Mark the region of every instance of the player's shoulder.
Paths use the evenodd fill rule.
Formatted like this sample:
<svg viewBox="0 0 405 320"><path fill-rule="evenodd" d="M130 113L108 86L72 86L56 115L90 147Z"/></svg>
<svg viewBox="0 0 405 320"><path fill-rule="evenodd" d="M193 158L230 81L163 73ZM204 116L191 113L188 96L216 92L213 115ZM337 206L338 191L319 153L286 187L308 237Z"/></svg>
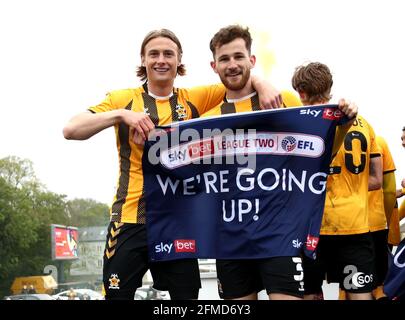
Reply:
<svg viewBox="0 0 405 320"><path fill-rule="evenodd" d="M287 107L291 107L302 106L302 104L299 98L294 92L287 90L282 90L281 93L284 105Z"/></svg>
<svg viewBox="0 0 405 320"><path fill-rule="evenodd" d="M175 92L180 96L182 95L187 96L194 94L201 94L205 95L209 93L216 93L216 92L225 94L225 88L223 84L221 83L217 83L213 84L203 85L184 88L174 88Z"/></svg>
<svg viewBox="0 0 405 320"><path fill-rule="evenodd" d="M381 136L377 135L376 138L377 144L380 146L385 148L386 146L387 148L387 143L385 139Z"/></svg>
<svg viewBox="0 0 405 320"><path fill-rule="evenodd" d="M142 92L144 92L142 87L137 87L139 88L133 88L123 89L113 90L107 93L113 103L120 106L124 104L126 104L130 102L130 101L142 96Z"/></svg>
<svg viewBox="0 0 405 320"><path fill-rule="evenodd" d="M374 135L375 136L373 127L367 119L362 115L358 114L356 118L356 120L350 131L354 130L359 131L369 132L369 133Z"/></svg>
<svg viewBox="0 0 405 320"><path fill-rule="evenodd" d="M370 123L363 115L359 114L357 116L357 120L362 122L360 123L364 126L371 127Z"/></svg>
<svg viewBox="0 0 405 320"><path fill-rule="evenodd" d="M144 91L142 87L138 87L136 88L118 89L109 91L108 94L115 97L126 97L130 96L141 95Z"/></svg>

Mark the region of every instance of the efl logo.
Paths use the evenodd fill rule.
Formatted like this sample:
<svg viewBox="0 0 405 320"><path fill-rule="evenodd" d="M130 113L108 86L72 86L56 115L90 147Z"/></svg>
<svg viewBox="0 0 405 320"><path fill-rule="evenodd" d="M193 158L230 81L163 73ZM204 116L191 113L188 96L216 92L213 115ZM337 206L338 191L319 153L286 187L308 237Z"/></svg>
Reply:
<svg viewBox="0 0 405 320"><path fill-rule="evenodd" d="M288 137L283 138L281 142L282 149L288 152L290 152L295 149L296 145L296 141L297 142L295 138L291 136L286 136Z"/></svg>
<svg viewBox="0 0 405 320"><path fill-rule="evenodd" d="M196 252L195 241L195 240L184 239L180 239L178 240L174 240L175 253L176 252Z"/></svg>
<svg viewBox="0 0 405 320"><path fill-rule="evenodd" d="M214 143L212 139L211 139L204 141L200 141L196 143L188 145L188 153L191 159L204 157L204 156L208 155L212 155L214 152Z"/></svg>
<svg viewBox="0 0 405 320"><path fill-rule="evenodd" d="M325 108L323 112L323 116L322 116L324 119L335 120L342 118L344 116L343 112L338 109L330 108Z"/></svg>
<svg viewBox="0 0 405 320"><path fill-rule="evenodd" d="M319 239L318 237L313 237L315 236L308 235L307 237L306 246L307 250L311 251L315 251L316 248L318 243Z"/></svg>

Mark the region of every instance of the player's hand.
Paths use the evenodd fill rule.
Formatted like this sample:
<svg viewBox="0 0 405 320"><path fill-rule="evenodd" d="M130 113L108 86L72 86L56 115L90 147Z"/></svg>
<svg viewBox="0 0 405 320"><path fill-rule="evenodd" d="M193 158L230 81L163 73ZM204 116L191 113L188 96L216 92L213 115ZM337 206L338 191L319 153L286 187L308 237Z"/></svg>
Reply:
<svg viewBox="0 0 405 320"><path fill-rule="evenodd" d="M278 91L270 85L269 89L265 90L264 92L259 94L259 100L260 108L263 109L272 109L279 108L283 105L282 96Z"/></svg>
<svg viewBox="0 0 405 320"><path fill-rule="evenodd" d="M135 131L133 136L135 140L135 133L137 133L138 134L137 139L143 139L143 143L147 138L151 130L152 131L155 127L155 126L149 116L141 112L135 112L128 110L126 110L122 117L122 121Z"/></svg>
<svg viewBox="0 0 405 320"><path fill-rule="evenodd" d="M357 104L348 100L342 99L340 99L338 104L338 108L350 119L355 119L358 113L358 109Z"/></svg>
<svg viewBox="0 0 405 320"><path fill-rule="evenodd" d="M270 82L263 80L256 76L252 75L252 84L254 88L257 92L259 96L259 103L261 109L270 109L279 108L283 106L282 96L280 92L270 84Z"/></svg>
<svg viewBox="0 0 405 320"><path fill-rule="evenodd" d="M135 144L143 146L145 143L145 141L140 134L136 131L134 131L132 137L133 141Z"/></svg>

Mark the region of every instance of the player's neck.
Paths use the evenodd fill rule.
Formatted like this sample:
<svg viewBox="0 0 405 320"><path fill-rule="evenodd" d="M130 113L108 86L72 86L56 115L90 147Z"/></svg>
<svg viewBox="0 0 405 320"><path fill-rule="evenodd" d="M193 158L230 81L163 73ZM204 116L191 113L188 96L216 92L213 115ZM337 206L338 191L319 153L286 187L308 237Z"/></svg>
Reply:
<svg viewBox="0 0 405 320"><path fill-rule="evenodd" d="M227 95L226 100L226 101L230 103L237 103L237 102L246 100L251 98L256 95L258 94L256 93L258 92L254 91L253 92L247 95L241 96L243 97L235 98L229 98Z"/></svg>
<svg viewBox="0 0 405 320"><path fill-rule="evenodd" d="M229 100L239 100L250 95L255 92L255 91L250 81L245 85L245 87L239 90L233 90L227 89L226 94L226 99Z"/></svg>
<svg viewBox="0 0 405 320"><path fill-rule="evenodd" d="M321 105L328 104L329 102L329 100L320 100L311 102L306 100L301 100L301 101L304 106L317 105Z"/></svg>
<svg viewBox="0 0 405 320"><path fill-rule="evenodd" d="M154 82L156 83L148 82L147 85L148 89L148 93L154 96L163 97L169 96L173 93L173 89L174 81L166 81L164 82Z"/></svg>

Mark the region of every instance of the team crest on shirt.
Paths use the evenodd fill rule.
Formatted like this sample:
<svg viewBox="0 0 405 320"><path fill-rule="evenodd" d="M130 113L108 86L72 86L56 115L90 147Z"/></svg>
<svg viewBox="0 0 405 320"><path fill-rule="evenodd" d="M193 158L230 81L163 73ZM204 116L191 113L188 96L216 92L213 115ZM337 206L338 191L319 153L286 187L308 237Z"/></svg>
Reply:
<svg viewBox="0 0 405 320"><path fill-rule="evenodd" d="M120 289L119 285L120 279L119 279L117 274L111 274L110 278L109 279L109 284L110 282L109 289Z"/></svg>
<svg viewBox="0 0 405 320"><path fill-rule="evenodd" d="M177 104L175 108L175 110L177 114L179 120L185 120L187 117L187 112L184 106L180 104Z"/></svg>

